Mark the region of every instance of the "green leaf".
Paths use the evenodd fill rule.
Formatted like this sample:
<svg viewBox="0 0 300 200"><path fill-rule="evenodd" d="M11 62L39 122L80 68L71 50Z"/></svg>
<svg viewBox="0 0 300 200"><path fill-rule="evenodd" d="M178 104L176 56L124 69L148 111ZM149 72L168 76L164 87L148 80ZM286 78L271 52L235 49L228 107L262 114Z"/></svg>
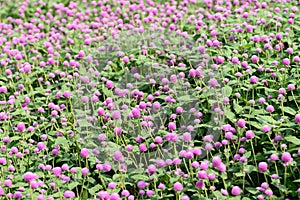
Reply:
<svg viewBox="0 0 300 200"><path fill-rule="evenodd" d="M252 126L253 126L258 129L261 129L262 127L262 125L260 123L252 121L248 121L247 123Z"/></svg>
<svg viewBox="0 0 300 200"><path fill-rule="evenodd" d="M271 116L257 116L258 121L262 121L265 122L272 124L277 124L277 120L276 122Z"/></svg>
<svg viewBox="0 0 300 200"><path fill-rule="evenodd" d="M144 175L137 174L130 177L134 180L147 180L148 178L148 176Z"/></svg>
<svg viewBox="0 0 300 200"><path fill-rule="evenodd" d="M71 182L73 183L69 184L69 189L72 190L78 185L80 184L77 182Z"/></svg>
<svg viewBox="0 0 300 200"><path fill-rule="evenodd" d="M89 193L93 195L97 193L95 192L98 192L101 188L102 190L102 186L101 185L97 185L89 189Z"/></svg>
<svg viewBox="0 0 300 200"><path fill-rule="evenodd" d="M60 144L58 145L65 144L68 142L66 138L64 137L58 137L55 141L55 145L57 145Z"/></svg>
<svg viewBox="0 0 300 200"><path fill-rule="evenodd" d="M249 192L254 195L258 194L259 192L256 188L250 187L246 187L245 189Z"/></svg>
<svg viewBox="0 0 300 200"><path fill-rule="evenodd" d="M296 145L300 145L300 139L296 138L298 137L292 136L289 136L285 137L285 140L292 143Z"/></svg>
<svg viewBox="0 0 300 200"><path fill-rule="evenodd" d="M233 107L236 113L240 113L243 109L243 107L239 105L235 100L233 103L234 104Z"/></svg>
<svg viewBox="0 0 300 200"><path fill-rule="evenodd" d="M232 121L233 121L234 117L235 119L235 114L229 110L225 110L224 113L227 118Z"/></svg>
<svg viewBox="0 0 300 200"><path fill-rule="evenodd" d="M232 93L232 88L228 86L226 86L222 88L222 93L224 96L225 97L230 97Z"/></svg>
<svg viewBox="0 0 300 200"><path fill-rule="evenodd" d="M293 108L289 107L285 107L284 106L283 111L289 114L294 115L296 114L296 112Z"/></svg>
<svg viewBox="0 0 300 200"><path fill-rule="evenodd" d="M255 166L251 165L247 165L245 168L246 171L247 169L247 173L251 173L253 171L257 171Z"/></svg>
<svg viewBox="0 0 300 200"><path fill-rule="evenodd" d="M244 155L247 159L248 158L251 156L251 151L246 152Z"/></svg>

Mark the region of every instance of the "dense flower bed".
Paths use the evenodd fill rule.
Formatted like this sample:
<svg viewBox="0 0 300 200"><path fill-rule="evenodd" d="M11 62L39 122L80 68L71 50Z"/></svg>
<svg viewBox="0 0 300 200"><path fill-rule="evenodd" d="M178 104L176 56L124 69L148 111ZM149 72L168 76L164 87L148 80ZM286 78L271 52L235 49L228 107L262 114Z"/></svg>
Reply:
<svg viewBox="0 0 300 200"><path fill-rule="evenodd" d="M260 199L300 199L300 114L299 35L300 27L299 2L295 0L226 0L140 1L109 0L97 1L41 0L1 1L0 40L1 49L0 64L0 199L109 199L113 200L124 199L198 199Z"/></svg>

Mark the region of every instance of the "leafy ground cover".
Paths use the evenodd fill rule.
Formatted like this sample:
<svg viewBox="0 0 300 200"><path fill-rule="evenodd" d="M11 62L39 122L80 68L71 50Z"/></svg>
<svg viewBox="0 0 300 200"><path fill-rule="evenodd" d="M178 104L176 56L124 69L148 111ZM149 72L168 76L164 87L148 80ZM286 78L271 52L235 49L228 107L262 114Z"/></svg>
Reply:
<svg viewBox="0 0 300 200"><path fill-rule="evenodd" d="M102 199L109 200L128 199L174 199L179 200L198 199L245 199L299 199L300 191L300 112L299 37L300 25L299 2L287 0L239 0L127 1L121 0L83 1L29 0L25 1L1 1L0 40L1 49L0 60L0 199Z"/></svg>

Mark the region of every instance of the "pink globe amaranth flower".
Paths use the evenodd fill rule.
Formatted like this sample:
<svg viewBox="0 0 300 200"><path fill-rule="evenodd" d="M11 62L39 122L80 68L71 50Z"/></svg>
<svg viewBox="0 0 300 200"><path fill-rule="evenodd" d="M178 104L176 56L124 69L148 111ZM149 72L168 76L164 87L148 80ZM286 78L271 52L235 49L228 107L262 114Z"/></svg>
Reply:
<svg viewBox="0 0 300 200"><path fill-rule="evenodd" d="M145 144L141 144L139 145L139 149L142 153L143 152L147 151L147 148Z"/></svg>
<svg viewBox="0 0 300 200"><path fill-rule="evenodd" d="M122 133L123 132L121 128L117 127L115 128L114 129L114 134L120 136Z"/></svg>
<svg viewBox="0 0 300 200"><path fill-rule="evenodd" d="M42 142L40 142L37 144L37 148L42 151L42 150L46 149L46 145Z"/></svg>
<svg viewBox="0 0 300 200"><path fill-rule="evenodd" d="M85 158L89 157L90 153L88 149L85 148L81 149L81 153L80 151L81 156Z"/></svg>
<svg viewBox="0 0 300 200"><path fill-rule="evenodd" d="M215 168L216 167L220 166L222 163L222 161L220 157L218 156L214 157L213 156L212 163Z"/></svg>
<svg viewBox="0 0 300 200"><path fill-rule="evenodd" d="M268 167L267 163L265 162L261 162L258 164L258 168L260 172L263 172L267 171Z"/></svg>
<svg viewBox="0 0 300 200"><path fill-rule="evenodd" d="M113 158L116 162L117 161L123 162L124 160L124 158L121 152L120 151L116 151L113 156Z"/></svg>
<svg viewBox="0 0 300 200"><path fill-rule="evenodd" d="M16 191L13 196L13 198L17 199L21 199L22 197L22 193L18 191ZM0 191L0 196L2 196L1 193Z"/></svg>
<svg viewBox="0 0 300 200"><path fill-rule="evenodd" d="M286 58L282 60L282 64L285 65L290 65L290 60L287 58Z"/></svg>
<svg viewBox="0 0 300 200"><path fill-rule="evenodd" d="M34 173L30 172L26 172L23 176L23 177L26 182L30 182L35 179L35 177Z"/></svg>
<svg viewBox="0 0 300 200"><path fill-rule="evenodd" d="M105 114L105 110L102 108L100 108L97 110L98 116L104 116Z"/></svg>
<svg viewBox="0 0 300 200"><path fill-rule="evenodd" d="M130 151L129 152L133 150L133 146L132 145L128 145L125 147L126 151Z"/></svg>
<svg viewBox="0 0 300 200"><path fill-rule="evenodd" d="M225 196L228 196L228 191L223 189L221 189L221 194Z"/></svg>
<svg viewBox="0 0 300 200"><path fill-rule="evenodd" d="M201 171L198 171L198 178L202 179L206 179L207 177L207 172L203 170L199 170Z"/></svg>
<svg viewBox="0 0 300 200"><path fill-rule="evenodd" d="M0 89L0 93L6 93L7 91L7 87L5 86L1 86Z"/></svg>
<svg viewBox="0 0 300 200"><path fill-rule="evenodd" d="M238 64L239 62L239 58L237 57L233 57L231 60L232 63L234 64Z"/></svg>
<svg viewBox="0 0 300 200"><path fill-rule="evenodd" d="M117 193L112 193L110 196L110 200L119 200L120 198L119 194Z"/></svg>
<svg viewBox="0 0 300 200"><path fill-rule="evenodd" d="M71 91L65 91L63 94L64 97L66 98L70 98L71 93L69 92Z"/></svg>
<svg viewBox="0 0 300 200"><path fill-rule="evenodd" d="M172 131L175 130L176 130L176 123L172 122L171 121L168 125L168 129Z"/></svg>
<svg viewBox="0 0 300 200"><path fill-rule="evenodd" d="M57 176L61 175L62 171L60 167L55 167L52 169L52 173Z"/></svg>
<svg viewBox="0 0 300 200"><path fill-rule="evenodd" d="M275 111L274 107L272 105L268 105L266 108L267 113L268 112L272 112L271 113Z"/></svg>
<svg viewBox="0 0 300 200"><path fill-rule="evenodd" d="M251 58L251 59L253 63L257 63L259 61L259 57L255 55L254 54Z"/></svg>
<svg viewBox="0 0 300 200"><path fill-rule="evenodd" d="M240 187L236 186L234 186L231 191L231 194L235 196L237 196L241 194L241 190Z"/></svg>
<svg viewBox="0 0 300 200"><path fill-rule="evenodd" d="M9 179L4 181L4 186L7 187L11 187L12 185L12 181Z"/></svg>
<svg viewBox="0 0 300 200"><path fill-rule="evenodd" d="M24 123L22 122L21 122L17 124L17 130L21 132L24 132L26 129L26 127Z"/></svg>
<svg viewBox="0 0 300 200"><path fill-rule="evenodd" d="M205 187L205 185L203 181L197 181L196 183L196 187L202 189L202 191Z"/></svg>
<svg viewBox="0 0 300 200"><path fill-rule="evenodd" d="M269 189L265 190L266 197L267 196L272 196L273 195L273 191L270 189Z"/></svg>
<svg viewBox="0 0 300 200"><path fill-rule="evenodd" d="M218 86L219 83L218 83L217 79L213 78L209 80L209 84L211 87L215 87Z"/></svg>
<svg viewBox="0 0 300 200"><path fill-rule="evenodd" d="M288 90L292 91L296 89L294 88L296 88L294 84L290 84L287 86Z"/></svg>
<svg viewBox="0 0 300 200"><path fill-rule="evenodd" d="M237 123L237 124L240 128L244 128L246 125L246 121L243 119L239 119Z"/></svg>
<svg viewBox="0 0 300 200"><path fill-rule="evenodd" d="M247 131L246 131L245 135L247 139L253 139L255 136L253 131L249 130Z"/></svg>
<svg viewBox="0 0 300 200"><path fill-rule="evenodd" d="M226 165L222 163L220 165L216 167L218 171L223 172L227 171L226 170Z"/></svg>
<svg viewBox="0 0 300 200"><path fill-rule="evenodd" d="M147 185L148 184L144 181L142 180L137 183L138 188L142 189L146 187Z"/></svg>
<svg viewBox="0 0 300 200"><path fill-rule="evenodd" d="M111 189L115 189L117 185L115 185L117 184L112 182L108 184L108 188Z"/></svg>
<svg viewBox="0 0 300 200"><path fill-rule="evenodd" d="M177 191L181 191L183 188L183 186L180 182L176 182L173 187L174 187L174 190Z"/></svg>
<svg viewBox="0 0 300 200"><path fill-rule="evenodd" d="M271 127L269 125L265 125L262 127L262 131L265 133L270 132L271 131Z"/></svg>
<svg viewBox="0 0 300 200"><path fill-rule="evenodd" d="M271 160L274 161L278 160L279 158L277 154L272 154L270 157Z"/></svg>
<svg viewBox="0 0 300 200"><path fill-rule="evenodd" d="M85 167L84 169L83 167L81 171L82 175L85 175L89 173L89 169Z"/></svg>
<svg viewBox="0 0 300 200"><path fill-rule="evenodd" d="M114 112L113 110L112 117L114 119L121 119L121 115L120 111L116 110Z"/></svg>
<svg viewBox="0 0 300 200"><path fill-rule="evenodd" d="M281 159L284 163L288 163L292 161L293 161L293 159L290 153L288 152L284 152L281 157Z"/></svg>
<svg viewBox="0 0 300 200"><path fill-rule="evenodd" d="M250 79L250 83L254 83L253 84L258 82L258 77L254 76L251 76Z"/></svg>
<svg viewBox="0 0 300 200"><path fill-rule="evenodd" d="M147 171L150 175L151 174L155 173L157 169L156 169L155 165L151 164L150 164L147 169Z"/></svg>
<svg viewBox="0 0 300 200"><path fill-rule="evenodd" d="M102 198L103 199L109 199L110 195L107 191L102 191L98 192L98 197Z"/></svg>
<svg viewBox="0 0 300 200"><path fill-rule="evenodd" d="M81 58L85 57L85 52L82 50L80 50L78 54L78 57Z"/></svg>
<svg viewBox="0 0 300 200"><path fill-rule="evenodd" d="M182 196L181 200L189 200L191 199L187 196Z"/></svg>
<svg viewBox="0 0 300 200"><path fill-rule="evenodd" d="M114 88L114 83L112 81L108 80L106 82L106 86L109 90L110 89Z"/></svg>
<svg viewBox="0 0 300 200"><path fill-rule="evenodd" d="M138 118L140 115L140 109L136 108L133 108L131 112L133 117L136 118Z"/></svg>
<svg viewBox="0 0 300 200"><path fill-rule="evenodd" d="M65 191L64 193L64 197L67 198L74 198L75 197L75 193L72 191Z"/></svg>
<svg viewBox="0 0 300 200"><path fill-rule="evenodd" d="M295 120L297 124L300 124L300 113L295 115Z"/></svg>
<svg viewBox="0 0 300 200"><path fill-rule="evenodd" d="M131 193L127 190L123 190L121 193L122 196L128 197L130 194Z"/></svg>

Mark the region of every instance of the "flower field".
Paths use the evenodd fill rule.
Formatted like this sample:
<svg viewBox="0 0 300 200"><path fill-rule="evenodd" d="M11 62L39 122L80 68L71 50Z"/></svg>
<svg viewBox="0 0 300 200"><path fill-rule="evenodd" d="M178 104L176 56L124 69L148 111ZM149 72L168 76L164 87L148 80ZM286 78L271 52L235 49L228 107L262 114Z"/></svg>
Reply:
<svg viewBox="0 0 300 200"><path fill-rule="evenodd" d="M57 200L67 199L82 200L156 199L171 200L296 200L300 198L300 0L174 0L169 1L151 0L79 0L37 0L15 1L4 0L0 4L0 199Z"/></svg>

